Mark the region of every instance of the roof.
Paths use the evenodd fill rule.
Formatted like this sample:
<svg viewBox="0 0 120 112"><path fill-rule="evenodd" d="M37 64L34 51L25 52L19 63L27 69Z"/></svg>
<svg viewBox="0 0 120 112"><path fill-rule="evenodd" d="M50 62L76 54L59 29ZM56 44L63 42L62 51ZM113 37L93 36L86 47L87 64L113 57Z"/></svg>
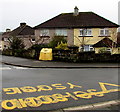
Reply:
<svg viewBox="0 0 120 112"><path fill-rule="evenodd" d="M31 27L27 25L23 25L21 26L20 26L13 30L10 34L10 35L15 36L29 35L34 35L34 29Z"/></svg>
<svg viewBox="0 0 120 112"><path fill-rule="evenodd" d="M113 40L112 42L112 40L108 38L105 38L103 39L97 43L92 46L94 47L112 47ZM116 45L115 41L114 43L114 47Z"/></svg>
<svg viewBox="0 0 120 112"><path fill-rule="evenodd" d="M10 37L9 36L11 32L10 30L10 32L6 32L2 33L2 38L6 37Z"/></svg>
<svg viewBox="0 0 120 112"><path fill-rule="evenodd" d="M93 28L100 27L118 27L120 26L116 24L96 14L92 12L79 12L79 15L75 16L74 15L73 13L64 13L57 16L41 24L34 27L35 29L44 28L76 28L89 27Z"/></svg>
<svg viewBox="0 0 120 112"><path fill-rule="evenodd" d="M24 23L23 25L21 22L21 25L12 31L8 32L4 32L2 35L2 37L6 37L11 35L12 36L21 36L30 35L34 35L34 29L33 28L29 26Z"/></svg>

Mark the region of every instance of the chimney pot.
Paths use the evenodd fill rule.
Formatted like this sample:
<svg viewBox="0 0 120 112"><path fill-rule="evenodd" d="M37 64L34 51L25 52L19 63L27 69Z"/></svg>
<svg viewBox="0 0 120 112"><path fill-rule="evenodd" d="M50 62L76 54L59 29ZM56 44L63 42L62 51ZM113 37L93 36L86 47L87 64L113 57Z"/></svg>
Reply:
<svg viewBox="0 0 120 112"><path fill-rule="evenodd" d="M20 26L25 26L27 24L25 23L20 23Z"/></svg>
<svg viewBox="0 0 120 112"><path fill-rule="evenodd" d="M11 32L11 29L6 29L6 32Z"/></svg>
<svg viewBox="0 0 120 112"><path fill-rule="evenodd" d="M79 14L79 8L78 10L77 6L75 6L74 11L74 16L80 15Z"/></svg>

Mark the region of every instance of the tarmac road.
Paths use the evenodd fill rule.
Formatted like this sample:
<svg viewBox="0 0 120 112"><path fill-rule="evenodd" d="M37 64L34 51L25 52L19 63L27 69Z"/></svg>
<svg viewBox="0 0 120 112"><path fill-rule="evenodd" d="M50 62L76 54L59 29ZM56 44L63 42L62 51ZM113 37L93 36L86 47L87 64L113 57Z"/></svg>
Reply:
<svg viewBox="0 0 120 112"><path fill-rule="evenodd" d="M91 68L79 69L52 69L48 68L44 69L38 68L30 68L18 67L6 65L2 65L2 68L0 68L2 71L2 89L3 87L2 94L2 105L3 109L8 110L19 110L17 109L24 110L52 110L69 107L74 107L74 106L90 104L94 103L101 102L109 101L118 99L118 69L116 68L102 68L94 69L96 68L89 69ZM18 104L18 106L16 106L13 100L15 100ZM21 104L25 104L23 105L21 107Z"/></svg>

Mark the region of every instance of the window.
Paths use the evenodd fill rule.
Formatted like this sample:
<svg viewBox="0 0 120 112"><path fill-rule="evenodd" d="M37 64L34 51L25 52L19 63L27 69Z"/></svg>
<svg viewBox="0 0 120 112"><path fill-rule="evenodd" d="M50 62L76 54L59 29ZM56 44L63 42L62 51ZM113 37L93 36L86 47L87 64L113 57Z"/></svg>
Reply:
<svg viewBox="0 0 120 112"><path fill-rule="evenodd" d="M32 40L31 38L31 42L35 42L35 41L34 37Z"/></svg>
<svg viewBox="0 0 120 112"><path fill-rule="evenodd" d="M8 46L4 45L4 49L7 49L7 47Z"/></svg>
<svg viewBox="0 0 120 112"><path fill-rule="evenodd" d="M49 36L49 30L48 29L44 29L40 31L40 36Z"/></svg>
<svg viewBox="0 0 120 112"><path fill-rule="evenodd" d="M67 36L67 30L63 29L57 29L56 31L55 29L55 34L58 36Z"/></svg>
<svg viewBox="0 0 120 112"><path fill-rule="evenodd" d="M111 52L111 48L106 48L106 51Z"/></svg>
<svg viewBox="0 0 120 112"><path fill-rule="evenodd" d="M86 28L88 29L80 29L80 36L92 36L92 29L90 29Z"/></svg>
<svg viewBox="0 0 120 112"><path fill-rule="evenodd" d="M8 38L5 37L4 40L6 43L8 40Z"/></svg>
<svg viewBox="0 0 120 112"><path fill-rule="evenodd" d="M92 45L84 45L83 47L83 51L94 51L94 47L93 49Z"/></svg>
<svg viewBox="0 0 120 112"><path fill-rule="evenodd" d="M100 36L109 36L109 30L107 28L104 28L100 29Z"/></svg>

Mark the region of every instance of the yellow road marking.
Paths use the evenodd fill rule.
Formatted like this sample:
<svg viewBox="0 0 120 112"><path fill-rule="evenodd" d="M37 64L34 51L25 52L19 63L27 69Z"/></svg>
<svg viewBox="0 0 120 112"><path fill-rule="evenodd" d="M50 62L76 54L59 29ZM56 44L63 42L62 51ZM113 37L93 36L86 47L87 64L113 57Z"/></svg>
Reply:
<svg viewBox="0 0 120 112"><path fill-rule="evenodd" d="M49 95L45 95L34 97L22 98L18 99L4 100L1 102L2 109L3 108L7 110L12 110L17 108L18 109L28 107L39 107L44 104L52 104L56 103L69 101L69 98L72 98L74 100L79 100L80 98L85 99L90 99L94 96L98 97L102 97L107 93L108 95L108 93L120 91L120 89L118 87L120 87L120 85L108 83L99 82L99 85L101 89L101 91L97 91L96 89L89 89L85 91L80 91L82 90L71 92L73 93L67 92L65 92L65 94L56 93L56 94ZM7 95L14 94L22 94L22 92L33 92L48 91L52 91L54 86L54 89L60 89L64 90L68 88L68 87L66 87L69 85L69 89L73 89L72 90L76 87L80 89L81 88L83 87L81 86L79 86L71 83L67 83L67 86L65 86L64 86L61 84L51 84L51 86L45 85L41 85L37 86L36 85L37 89L33 87L29 86L22 87L18 88L17 87L13 88L3 88L3 90ZM118 88L112 89L108 89L108 86L112 87L116 87Z"/></svg>

